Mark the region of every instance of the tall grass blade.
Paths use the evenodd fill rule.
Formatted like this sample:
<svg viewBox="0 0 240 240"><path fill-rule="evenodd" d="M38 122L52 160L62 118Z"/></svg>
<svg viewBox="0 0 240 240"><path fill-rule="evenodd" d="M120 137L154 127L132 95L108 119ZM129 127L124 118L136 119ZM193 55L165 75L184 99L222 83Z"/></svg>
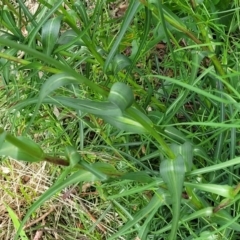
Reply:
<svg viewBox="0 0 240 240"><path fill-rule="evenodd" d="M130 3L126 12L126 14L122 23L121 28L115 41L110 51L104 64L104 68L103 69L105 73L108 69L109 65L118 49L119 45L122 40L124 36L124 35L128 29L131 22L139 7L141 3L139 1L132 0Z"/></svg>
<svg viewBox="0 0 240 240"><path fill-rule="evenodd" d="M166 184L171 195L172 201L172 226L170 234L168 240L172 240L176 239L181 206L181 198L185 172L184 161L183 156L181 155L177 155L176 159L172 160L166 159L165 160L161 162L160 168L160 172L161 176Z"/></svg>

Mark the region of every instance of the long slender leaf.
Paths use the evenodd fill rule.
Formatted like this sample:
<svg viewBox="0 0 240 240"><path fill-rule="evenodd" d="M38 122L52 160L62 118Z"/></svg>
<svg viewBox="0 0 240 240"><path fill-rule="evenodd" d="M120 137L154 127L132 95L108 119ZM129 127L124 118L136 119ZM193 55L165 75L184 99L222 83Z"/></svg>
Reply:
<svg viewBox="0 0 240 240"><path fill-rule="evenodd" d="M46 97L46 98L42 100L42 103L54 104L58 106L62 106L69 107L76 110L80 110L87 113L95 114L99 116L121 116L122 114L120 109L116 107L116 105L112 103L108 102L100 102L89 100L78 99L67 97L58 96L56 97ZM14 109L21 109L31 104L35 104L39 102L39 98L35 98L31 99L27 99L27 100L17 104L17 105L12 108Z"/></svg>

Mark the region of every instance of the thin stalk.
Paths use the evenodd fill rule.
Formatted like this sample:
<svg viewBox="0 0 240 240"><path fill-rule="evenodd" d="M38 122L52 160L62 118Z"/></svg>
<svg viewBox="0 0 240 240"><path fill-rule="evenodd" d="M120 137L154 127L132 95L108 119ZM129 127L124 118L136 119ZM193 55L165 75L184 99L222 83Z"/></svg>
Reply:
<svg viewBox="0 0 240 240"><path fill-rule="evenodd" d="M221 161L221 156L224 143L224 138L226 134L226 130L225 132L221 132L218 137L216 148L215 147L215 152L214 157L215 161ZM222 101L220 104L220 111L219 122L222 123L225 121L225 105ZM223 94L222 93L223 89L222 86L222 82L218 80L217 82L219 91L220 92L219 97L222 98L223 98Z"/></svg>
<svg viewBox="0 0 240 240"><path fill-rule="evenodd" d="M231 130L230 137L231 135L230 142L230 159L233 159L235 157L236 151L236 144L237 146L236 139L236 128L232 128ZM233 167L232 165L230 168L230 171L232 174L229 175L229 184L230 186L233 185ZM234 114L233 110L233 106L231 105L229 105L230 115L233 116Z"/></svg>

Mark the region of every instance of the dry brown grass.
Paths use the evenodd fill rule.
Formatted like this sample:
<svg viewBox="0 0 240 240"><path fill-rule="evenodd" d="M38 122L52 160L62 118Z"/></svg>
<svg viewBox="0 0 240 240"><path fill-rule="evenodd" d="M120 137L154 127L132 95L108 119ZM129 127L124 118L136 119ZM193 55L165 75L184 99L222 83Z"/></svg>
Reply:
<svg viewBox="0 0 240 240"><path fill-rule="evenodd" d="M116 221L113 218L114 215L108 214L101 222L97 221L104 209L98 209L99 200L97 192L88 192L91 186L90 184L85 184L82 189L86 192L80 193L78 187L67 189L44 204L31 218L24 228L30 239L92 239L83 233L89 230L84 228L96 225L93 231L96 231L103 236L114 231L110 226L112 221ZM0 239L5 240L9 240L13 239L15 231L13 224L6 209L5 203L16 213L19 219L23 219L24 215L33 202L53 184L49 172L50 167L47 163L35 164L29 164L12 160L4 160L0 167L0 209L1 213L0 218Z"/></svg>

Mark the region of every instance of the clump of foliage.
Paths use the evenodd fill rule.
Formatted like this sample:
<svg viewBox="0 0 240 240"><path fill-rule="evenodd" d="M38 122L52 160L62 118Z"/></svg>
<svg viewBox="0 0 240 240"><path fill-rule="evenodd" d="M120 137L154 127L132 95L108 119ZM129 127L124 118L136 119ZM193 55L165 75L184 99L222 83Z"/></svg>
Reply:
<svg viewBox="0 0 240 240"><path fill-rule="evenodd" d="M85 182L94 182L102 201L109 201L122 220L123 226L115 226L115 234L107 233L100 239L133 239L137 237L143 239L236 239L239 234L239 173L238 166L240 161L238 145L239 111L239 66L238 62L239 8L237 1L160 1L156 0L130 1L120 5L112 1L49 1L41 0L33 14L24 2L20 0L15 5L5 0L1 9L1 27L0 48L2 86L8 98L8 114L12 119L12 133L1 127L0 154L18 160L30 162L39 162L46 161L63 167L53 186L51 187L35 201L17 226L16 240L19 234L24 237L23 226L39 207L66 187ZM85 150L111 155L112 159L104 161L104 157L91 159L82 154ZM37 129L41 129L41 137L46 138L53 147L48 148L35 139ZM21 127L20 136L15 137L19 114L24 122ZM122 11L122 16L113 16L111 6ZM47 122L52 123L50 128Z"/></svg>

